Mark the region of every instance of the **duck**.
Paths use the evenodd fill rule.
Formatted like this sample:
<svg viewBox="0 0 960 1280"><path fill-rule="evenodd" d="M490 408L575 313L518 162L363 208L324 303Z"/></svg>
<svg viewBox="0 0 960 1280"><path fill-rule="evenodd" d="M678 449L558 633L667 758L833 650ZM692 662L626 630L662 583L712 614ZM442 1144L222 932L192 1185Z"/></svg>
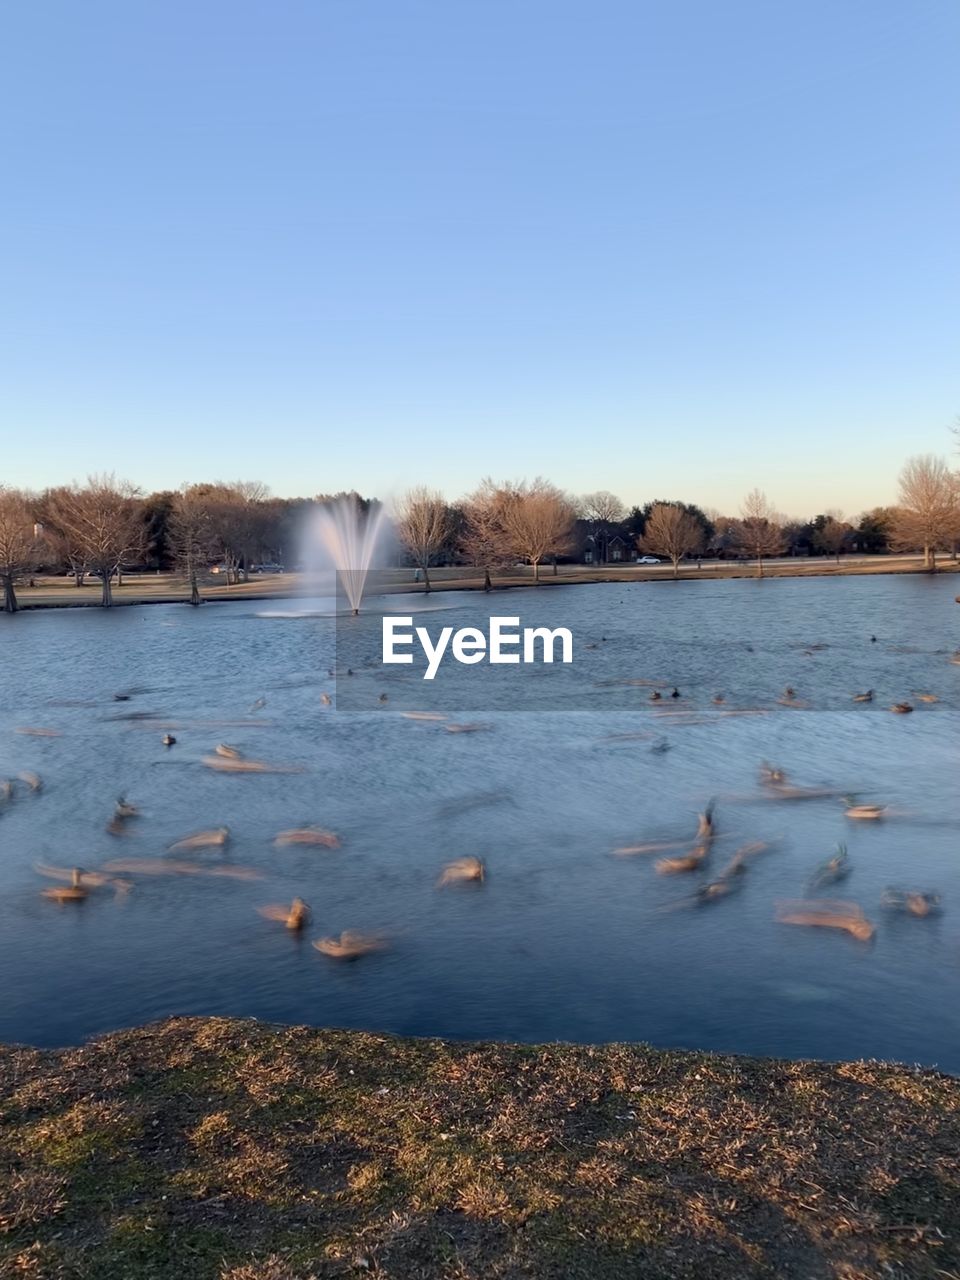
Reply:
<svg viewBox="0 0 960 1280"><path fill-rule="evenodd" d="M802 900L798 902L782 902L777 904L777 920L781 923L817 927L836 928L847 932L859 940L868 941L873 937L875 929L871 922L865 918L860 908L856 904L837 900L823 899L819 900Z"/></svg>
<svg viewBox="0 0 960 1280"><path fill-rule="evenodd" d="M724 695L718 693L713 697L712 702L716 705L721 705L725 703L725 699Z"/></svg>
<svg viewBox="0 0 960 1280"><path fill-rule="evenodd" d="M71 872L71 881L69 885L51 887L40 891L43 897L59 902L82 901L88 896L88 890L82 885L82 870L76 866Z"/></svg>
<svg viewBox="0 0 960 1280"><path fill-rule="evenodd" d="M940 897L938 893L912 890L902 890L894 888L887 888L881 896L881 905L887 908L900 910L912 915L920 917L926 917L939 911Z"/></svg>
<svg viewBox="0 0 960 1280"><path fill-rule="evenodd" d="M227 844L230 836L230 832L228 826L199 832L175 842L167 847L172 851L211 847L221 847Z"/></svg>
<svg viewBox="0 0 960 1280"><path fill-rule="evenodd" d="M890 709L893 712L899 714L906 714L911 713L914 709L912 705L906 702L901 702L892 705Z"/></svg>
<svg viewBox="0 0 960 1280"><path fill-rule="evenodd" d="M242 755L241 751L234 747L224 743L218 743L214 749L216 755L229 759L241 759Z"/></svg>
<svg viewBox="0 0 960 1280"><path fill-rule="evenodd" d="M260 697L252 703L249 709L251 713L262 709L266 704L266 698Z"/></svg>
<svg viewBox="0 0 960 1280"><path fill-rule="evenodd" d="M171 733L165 733L161 740L163 746L170 747L176 744L177 740Z"/></svg>
<svg viewBox="0 0 960 1280"><path fill-rule="evenodd" d="M698 816L697 838L701 840L708 841L712 840L715 834L714 813L715 807L715 803L712 799L704 812Z"/></svg>
<svg viewBox="0 0 960 1280"><path fill-rule="evenodd" d="M783 692L784 699L791 700L796 697L796 693L792 686L786 686Z"/></svg>
<svg viewBox="0 0 960 1280"><path fill-rule="evenodd" d="M765 760L760 764L760 777L762 784L774 787L784 786L786 780L786 772L781 768L769 765Z"/></svg>
<svg viewBox="0 0 960 1280"><path fill-rule="evenodd" d="M917 696L919 701L928 704L936 703L940 700L936 694L923 693L918 695Z"/></svg>
<svg viewBox="0 0 960 1280"><path fill-rule="evenodd" d="M887 806L876 804L858 804L854 797L848 796L845 800L846 806L844 816L851 819L866 820L878 820L883 818L887 811Z"/></svg>
<svg viewBox="0 0 960 1280"><path fill-rule="evenodd" d="M679 691L677 687L675 686L672 691L670 696L674 699L678 699L682 696Z"/></svg>
<svg viewBox="0 0 960 1280"><path fill-rule="evenodd" d="M120 797L117 801L114 815L116 819L124 820L139 816L140 811L136 806L125 801L124 797Z"/></svg>
<svg viewBox="0 0 960 1280"><path fill-rule="evenodd" d="M363 955L386 949L388 944L382 935L369 935L354 931L343 931L339 938L325 937L313 942L314 948L326 955L336 959L353 960Z"/></svg>
<svg viewBox="0 0 960 1280"><path fill-rule="evenodd" d="M874 692L872 688L864 692L854 695L852 700L856 703L863 703L872 702L874 698Z"/></svg>
<svg viewBox="0 0 960 1280"><path fill-rule="evenodd" d="M321 705L328 706L332 705L332 700L329 694L325 692L321 694L320 701Z"/></svg>
<svg viewBox="0 0 960 1280"><path fill-rule="evenodd" d="M662 696L659 690L653 690L649 696L651 701L657 701L661 700Z"/></svg>
<svg viewBox="0 0 960 1280"><path fill-rule="evenodd" d="M659 859L655 864L655 870L661 875L677 874L697 870L706 859L708 851L707 845L698 845L689 854L678 857L668 857Z"/></svg>
<svg viewBox="0 0 960 1280"><path fill-rule="evenodd" d="M650 749L653 754L666 754L671 748L670 743L664 738L660 738L654 743L652 745Z"/></svg>
<svg viewBox="0 0 960 1280"><path fill-rule="evenodd" d="M388 702L388 695L385 693L380 693L378 700L381 704Z"/></svg>
<svg viewBox="0 0 960 1280"><path fill-rule="evenodd" d="M483 883L485 879L485 865L482 859L474 856L467 856L456 859L445 866L438 882L438 887L462 881L471 881Z"/></svg>
<svg viewBox="0 0 960 1280"><path fill-rule="evenodd" d="M284 923L288 930L299 932L310 922L310 908L301 898L295 897L289 907L282 905L273 904L258 908L258 912L263 918Z"/></svg>
<svg viewBox="0 0 960 1280"><path fill-rule="evenodd" d="M290 829L279 832L274 839L274 844L281 847L296 845L305 845L320 846L333 849L340 847L340 839L335 833L316 827L310 827Z"/></svg>
<svg viewBox="0 0 960 1280"><path fill-rule="evenodd" d="M846 878L850 871L849 862L846 846L842 844L838 844L836 853L819 867L811 879L811 888L819 887Z"/></svg>
<svg viewBox="0 0 960 1280"><path fill-rule="evenodd" d="M727 896L740 887L740 880L721 875L718 879L696 889L695 899L699 904L703 904L715 901Z"/></svg>
<svg viewBox="0 0 960 1280"><path fill-rule="evenodd" d="M42 790L43 784L42 780L39 775L34 772L28 770L24 770L17 774L18 779L33 792L38 792Z"/></svg>

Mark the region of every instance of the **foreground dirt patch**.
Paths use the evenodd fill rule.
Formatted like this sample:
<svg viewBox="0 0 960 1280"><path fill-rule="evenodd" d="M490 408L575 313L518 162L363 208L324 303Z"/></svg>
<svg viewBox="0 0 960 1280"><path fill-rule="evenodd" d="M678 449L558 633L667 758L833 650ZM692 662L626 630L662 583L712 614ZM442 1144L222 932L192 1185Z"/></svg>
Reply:
<svg viewBox="0 0 960 1280"><path fill-rule="evenodd" d="M85 1277L110 1280L300 1280L310 1277L494 1278L731 1277L863 1278L960 1276L960 1082L933 1073L880 1064L794 1063L656 1051L636 1046L523 1046L419 1041L219 1019L181 1019L113 1035L80 1048L53 1052L0 1048L0 1276L33 1279Z"/></svg>

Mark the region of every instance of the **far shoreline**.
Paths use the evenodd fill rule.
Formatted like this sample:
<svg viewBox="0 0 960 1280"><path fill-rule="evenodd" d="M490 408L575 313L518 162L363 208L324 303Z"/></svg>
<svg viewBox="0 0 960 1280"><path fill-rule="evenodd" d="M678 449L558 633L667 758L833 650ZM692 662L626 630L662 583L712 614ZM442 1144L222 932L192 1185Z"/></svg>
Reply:
<svg viewBox="0 0 960 1280"><path fill-rule="evenodd" d="M555 574L552 568L542 569L538 585L530 571L494 578L492 592L539 585L545 587L584 585L758 579L755 563L712 562L701 568L683 566L675 578L669 565L653 568L632 564L620 566L564 566ZM876 557L839 562L822 560L785 561L775 560L764 563L763 579L827 577L958 574L959 562L947 559L932 572L923 567L921 556ZM226 587L212 584L201 587L201 604L301 599L311 593L302 587L302 574L284 574ZM81 587L53 585L49 582L34 588L19 586L17 592L18 612L58 609L101 608L99 583L88 583ZM130 586L114 587L112 607L158 604L189 604L187 585L172 590L173 575L165 574L158 578L133 574ZM457 569L433 570L430 592L484 590L482 573L463 577ZM423 583L398 578L395 582L377 585L376 595L428 593ZM406 576L411 570L397 570ZM155 582L158 590L148 589Z"/></svg>

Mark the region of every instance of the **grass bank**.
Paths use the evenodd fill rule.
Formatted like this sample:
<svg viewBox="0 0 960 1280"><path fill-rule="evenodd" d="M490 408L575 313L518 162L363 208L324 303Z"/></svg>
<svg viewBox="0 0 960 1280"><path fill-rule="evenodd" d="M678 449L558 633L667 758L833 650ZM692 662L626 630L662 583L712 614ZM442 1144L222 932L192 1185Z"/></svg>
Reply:
<svg viewBox="0 0 960 1280"><path fill-rule="evenodd" d="M920 556L906 555L840 559L774 560L764 563L765 578L825 577L925 573ZM674 580L670 565L648 566L632 565L560 566L556 575L550 566L541 571L541 586L601 583L661 582ZM213 577L201 587L203 602L271 600L301 598L309 589L301 574L259 575L247 582L226 586ZM20 609L99 607L102 587L94 580L79 588L61 578L40 578L34 587L18 584L17 593ZM114 587L113 599L116 606L156 603L185 603L190 596L187 586L170 573L127 576L122 587ZM757 577L755 564L724 561L682 566L678 576L682 580L708 580ZM481 572L460 567L430 570L434 590L482 590L484 584ZM424 592L424 585L413 581L411 570L398 570L379 575L377 593ZM493 575L496 590L534 585L531 568ZM960 564L946 559L938 566L937 573L958 573Z"/></svg>
<svg viewBox="0 0 960 1280"><path fill-rule="evenodd" d="M283 1280L364 1275L419 1280L542 1277L569 1280L782 1277L865 1280L877 1277L956 1277L960 1270L960 1082L934 1073L875 1063L797 1063L653 1050L638 1046L525 1046L414 1040L223 1019L181 1019L117 1033L68 1051L0 1048L0 1276L120 1280Z"/></svg>

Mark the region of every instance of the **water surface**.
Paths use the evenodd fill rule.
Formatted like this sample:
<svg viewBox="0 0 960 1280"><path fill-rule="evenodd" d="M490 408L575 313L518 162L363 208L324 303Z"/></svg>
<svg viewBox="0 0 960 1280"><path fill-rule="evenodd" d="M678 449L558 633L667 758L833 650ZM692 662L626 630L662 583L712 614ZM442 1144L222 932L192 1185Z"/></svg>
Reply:
<svg viewBox="0 0 960 1280"><path fill-rule="evenodd" d="M960 726L960 667L949 662L960 640L954 578L901 577L588 585L499 595L436 593L428 603L452 625L475 623L489 612L536 612L574 630L576 656L569 710L525 712L524 698L543 671L513 684L512 711L470 712L488 731L461 735L397 714L417 675L357 666L348 713L323 706L320 695L334 691L335 630L322 606L264 602L40 612L0 620L0 777L34 769L46 782L41 794L19 796L0 817L0 1038L50 1046L171 1014L227 1014L406 1033L527 1040L644 1040L660 1045L798 1056L895 1058L960 1071L960 798L955 784ZM40 897L36 862L95 867L113 857L159 857L182 834L223 823L234 832L230 849L193 856L260 869L264 879L138 878L130 895L95 894L80 906L58 907ZM611 850L643 840L686 838L711 795L720 797L715 870L742 840L778 842L750 867L739 894L704 909L682 905L702 877L658 877L651 857L615 858ZM855 868L837 894L858 902L879 927L873 943L775 923L775 901L802 893L812 870L844 840ZM901 813L885 823L851 824L837 799L784 805L764 799L755 779L761 758L783 765L798 784L848 787ZM309 940L347 928L389 930L392 950L341 966L316 953ZM250 777L213 774L199 763L219 740L303 772ZM937 920L886 918L878 902L888 883L939 889L945 909ZM315 924L302 940L257 917L256 906L298 895L312 904ZM483 888L435 889L443 862L468 853L483 856L490 872ZM276 831L313 822L341 833L342 849L274 848ZM672 720L633 679L677 683L692 719ZM104 832L120 793L144 810L123 840ZM941 698L908 716L891 716L886 707L925 690ZM791 709L776 702L787 683L808 706ZM21 736L21 726L57 728L59 738ZM875 704L854 706L851 693L873 686ZM723 690L724 708L765 714L723 716L711 700ZM168 751L160 743L167 722L179 741Z"/></svg>

